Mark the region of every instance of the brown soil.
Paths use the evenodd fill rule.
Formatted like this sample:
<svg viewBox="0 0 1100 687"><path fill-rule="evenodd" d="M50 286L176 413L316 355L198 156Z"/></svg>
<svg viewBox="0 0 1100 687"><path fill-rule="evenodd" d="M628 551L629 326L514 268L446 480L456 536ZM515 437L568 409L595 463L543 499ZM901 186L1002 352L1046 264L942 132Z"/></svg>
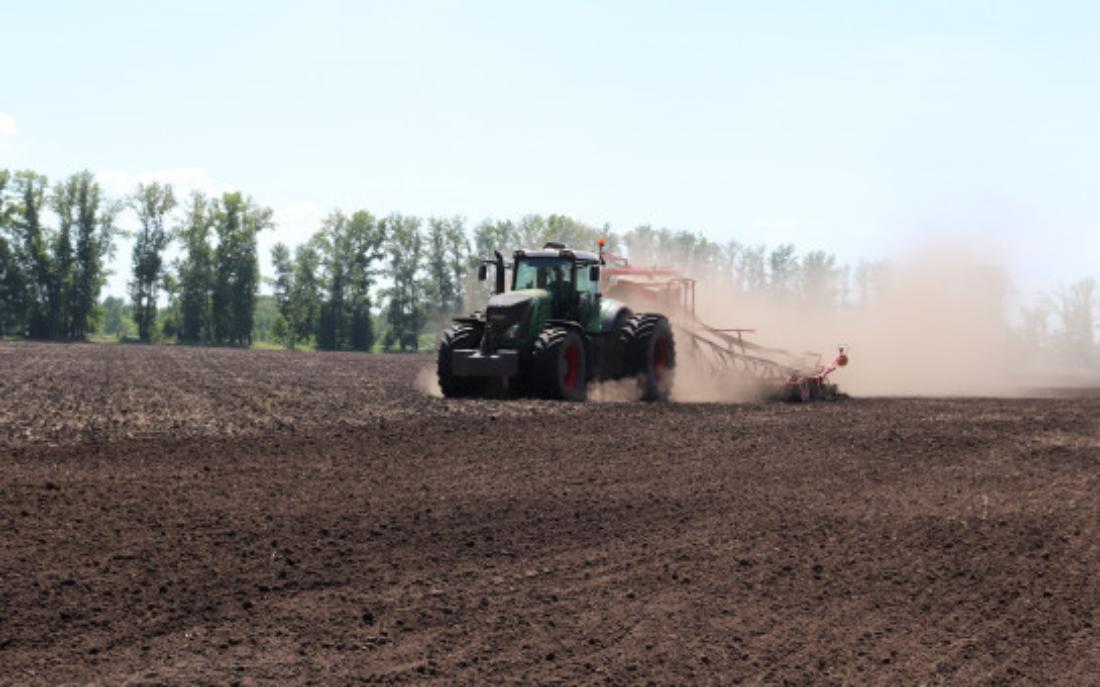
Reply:
<svg viewBox="0 0 1100 687"><path fill-rule="evenodd" d="M940 400L857 400L819 405L593 403L582 405L532 401L444 401L416 391L415 379L431 358L144 347L8 344L0 344L0 679L2 684L564 684L1089 684L1100 674L1100 498L1100 398Z"/></svg>

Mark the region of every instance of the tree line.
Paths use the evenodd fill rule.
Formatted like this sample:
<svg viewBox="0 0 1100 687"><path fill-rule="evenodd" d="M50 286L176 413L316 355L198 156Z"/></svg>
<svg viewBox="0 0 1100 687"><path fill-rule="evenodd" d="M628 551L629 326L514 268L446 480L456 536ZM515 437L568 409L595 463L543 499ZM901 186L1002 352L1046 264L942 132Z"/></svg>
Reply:
<svg viewBox="0 0 1100 687"><path fill-rule="evenodd" d="M529 215L516 222L486 220L470 229L462 217L430 217L426 219L395 213L380 219L365 210L346 215L338 211L329 215L312 238L293 249L278 243L272 250L274 296L280 315L273 328L277 342L292 348L307 342L326 350L370 350L376 338L375 321L371 314L377 304L382 349L418 350L420 335L440 329L448 318L487 297L486 287L471 279L480 257L492 254L493 250L509 251L518 246L540 246L552 239L574 245L594 247L601 231L562 215Z"/></svg>
<svg viewBox="0 0 1100 687"><path fill-rule="evenodd" d="M51 186L45 176L29 171L14 173L0 169L0 334L9 333L39 338L80 339L95 329L99 292L105 279L105 262L110 258L118 206L107 201L90 173L81 172ZM54 226L46 226L46 214L52 212L56 219Z"/></svg>
<svg viewBox="0 0 1100 687"><path fill-rule="evenodd" d="M108 199L90 172L79 172L51 186L45 176L29 171L0 171L0 334L59 340L82 340L95 331L105 313L99 299L117 238L124 233L117 227L120 212L132 210L139 226L133 233L131 276L127 286L131 302L129 311L143 342L163 335L184 343L204 343L247 346L252 343L253 317L260 279L257 258L256 234L272 225L272 211L235 192L213 198L194 193L181 216L176 215L177 200L170 185L139 184L131 195L119 200ZM173 240L181 241L184 256L170 269L166 269L163 252ZM169 312L158 322L161 289L168 293Z"/></svg>
<svg viewBox="0 0 1100 687"><path fill-rule="evenodd" d="M278 243L271 252L273 274L264 282L259 271L257 235L274 226L273 211L239 192L210 196L195 192L181 201L168 184L140 184L123 199L108 199L90 172L80 172L51 185L46 177L32 171L0 172L0 335L81 341L103 324L110 331L121 331L132 320L137 340L248 347L259 337L286 347L314 347L326 350L418 349L421 335L439 330L451 316L482 304L489 287L472 279L479 258L554 241L593 250L602 237L610 253L627 255L634 264L676 265L693 278L735 293L764 295L781 306L837 310L871 305L889 278L889 262L861 262L852 268L823 250L800 253L790 242L772 246L713 241L701 233L643 226L620 233L560 215L527 215L515 220L484 220L471 227L460 217L377 216L365 210L330 213L309 239L294 247ZM1044 295L1022 309L1016 332L1035 347L1055 352L1066 367L1100 366L1095 336L1096 283L1086 278L1052 295ZM117 238L125 235L133 241L127 301L99 298ZM129 211L136 229L124 233L118 228L120 214ZM173 244L178 257L169 264L164 255ZM270 285L272 297L259 295L263 283Z"/></svg>

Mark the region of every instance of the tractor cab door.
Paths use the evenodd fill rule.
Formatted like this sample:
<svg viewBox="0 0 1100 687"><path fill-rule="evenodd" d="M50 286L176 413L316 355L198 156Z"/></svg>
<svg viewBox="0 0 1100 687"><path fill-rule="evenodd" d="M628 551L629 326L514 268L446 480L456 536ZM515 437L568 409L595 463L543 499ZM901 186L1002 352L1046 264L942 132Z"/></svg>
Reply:
<svg viewBox="0 0 1100 687"><path fill-rule="evenodd" d="M572 280L573 274L567 264L553 264L548 266L539 267L537 273L537 287L545 290L549 293L551 302L551 318L575 320L576 307L574 287Z"/></svg>
<svg viewBox="0 0 1100 687"><path fill-rule="evenodd" d="M577 320L587 332L594 333L600 331L600 304L599 281L591 281L589 265L582 264L577 266L575 277L577 304Z"/></svg>

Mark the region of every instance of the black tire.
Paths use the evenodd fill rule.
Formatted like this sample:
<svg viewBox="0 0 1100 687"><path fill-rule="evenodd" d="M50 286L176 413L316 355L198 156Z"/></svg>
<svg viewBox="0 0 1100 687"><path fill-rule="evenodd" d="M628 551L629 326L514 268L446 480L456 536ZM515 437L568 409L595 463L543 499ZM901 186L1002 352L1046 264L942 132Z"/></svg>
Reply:
<svg viewBox="0 0 1100 687"><path fill-rule="evenodd" d="M670 325L664 316L651 314L638 314L629 319L620 332L619 338L623 354L624 376L637 378L643 401L663 401L668 399L672 385L672 373L675 367L675 343Z"/></svg>
<svg viewBox="0 0 1100 687"><path fill-rule="evenodd" d="M810 402L813 398L813 389L810 381L805 378L799 378L795 384L788 384L788 396L787 400L791 402L804 403Z"/></svg>
<svg viewBox="0 0 1100 687"><path fill-rule="evenodd" d="M561 327L547 327L540 335L533 346L530 389L544 398L574 401L585 401L587 396L587 358L583 339L574 329Z"/></svg>
<svg viewBox="0 0 1100 687"><path fill-rule="evenodd" d="M487 379L474 377L455 377L452 371L452 352L458 349L473 349L479 346L482 334L482 328L466 323L456 323L442 333L437 350L437 373L440 389L446 398L457 398L483 395Z"/></svg>
<svg viewBox="0 0 1100 687"><path fill-rule="evenodd" d="M600 352L599 373L601 380L620 379L630 374L625 365L625 358L621 338L623 329L633 316L633 312L628 308L624 307L616 314L611 331L611 335L605 338Z"/></svg>

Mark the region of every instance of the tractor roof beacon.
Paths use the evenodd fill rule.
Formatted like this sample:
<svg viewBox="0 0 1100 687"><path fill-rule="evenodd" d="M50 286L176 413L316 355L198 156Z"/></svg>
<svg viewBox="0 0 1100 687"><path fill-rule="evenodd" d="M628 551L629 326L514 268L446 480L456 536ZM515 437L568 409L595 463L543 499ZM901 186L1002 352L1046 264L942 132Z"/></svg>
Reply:
<svg viewBox="0 0 1100 687"><path fill-rule="evenodd" d="M540 249L514 251L512 264L506 264L500 252L479 264L478 278L485 281L490 265L495 269L495 285L485 309L457 319L441 336L436 368L441 389L446 397L478 397L507 391L555 399L585 401L590 381L614 379L635 379L642 400L666 400L670 393L675 362L675 344L671 324L663 314L635 314L626 304L601 294L601 269L605 263L603 253L575 250L558 243L548 243ZM511 289L505 289L506 271L511 268Z"/></svg>

